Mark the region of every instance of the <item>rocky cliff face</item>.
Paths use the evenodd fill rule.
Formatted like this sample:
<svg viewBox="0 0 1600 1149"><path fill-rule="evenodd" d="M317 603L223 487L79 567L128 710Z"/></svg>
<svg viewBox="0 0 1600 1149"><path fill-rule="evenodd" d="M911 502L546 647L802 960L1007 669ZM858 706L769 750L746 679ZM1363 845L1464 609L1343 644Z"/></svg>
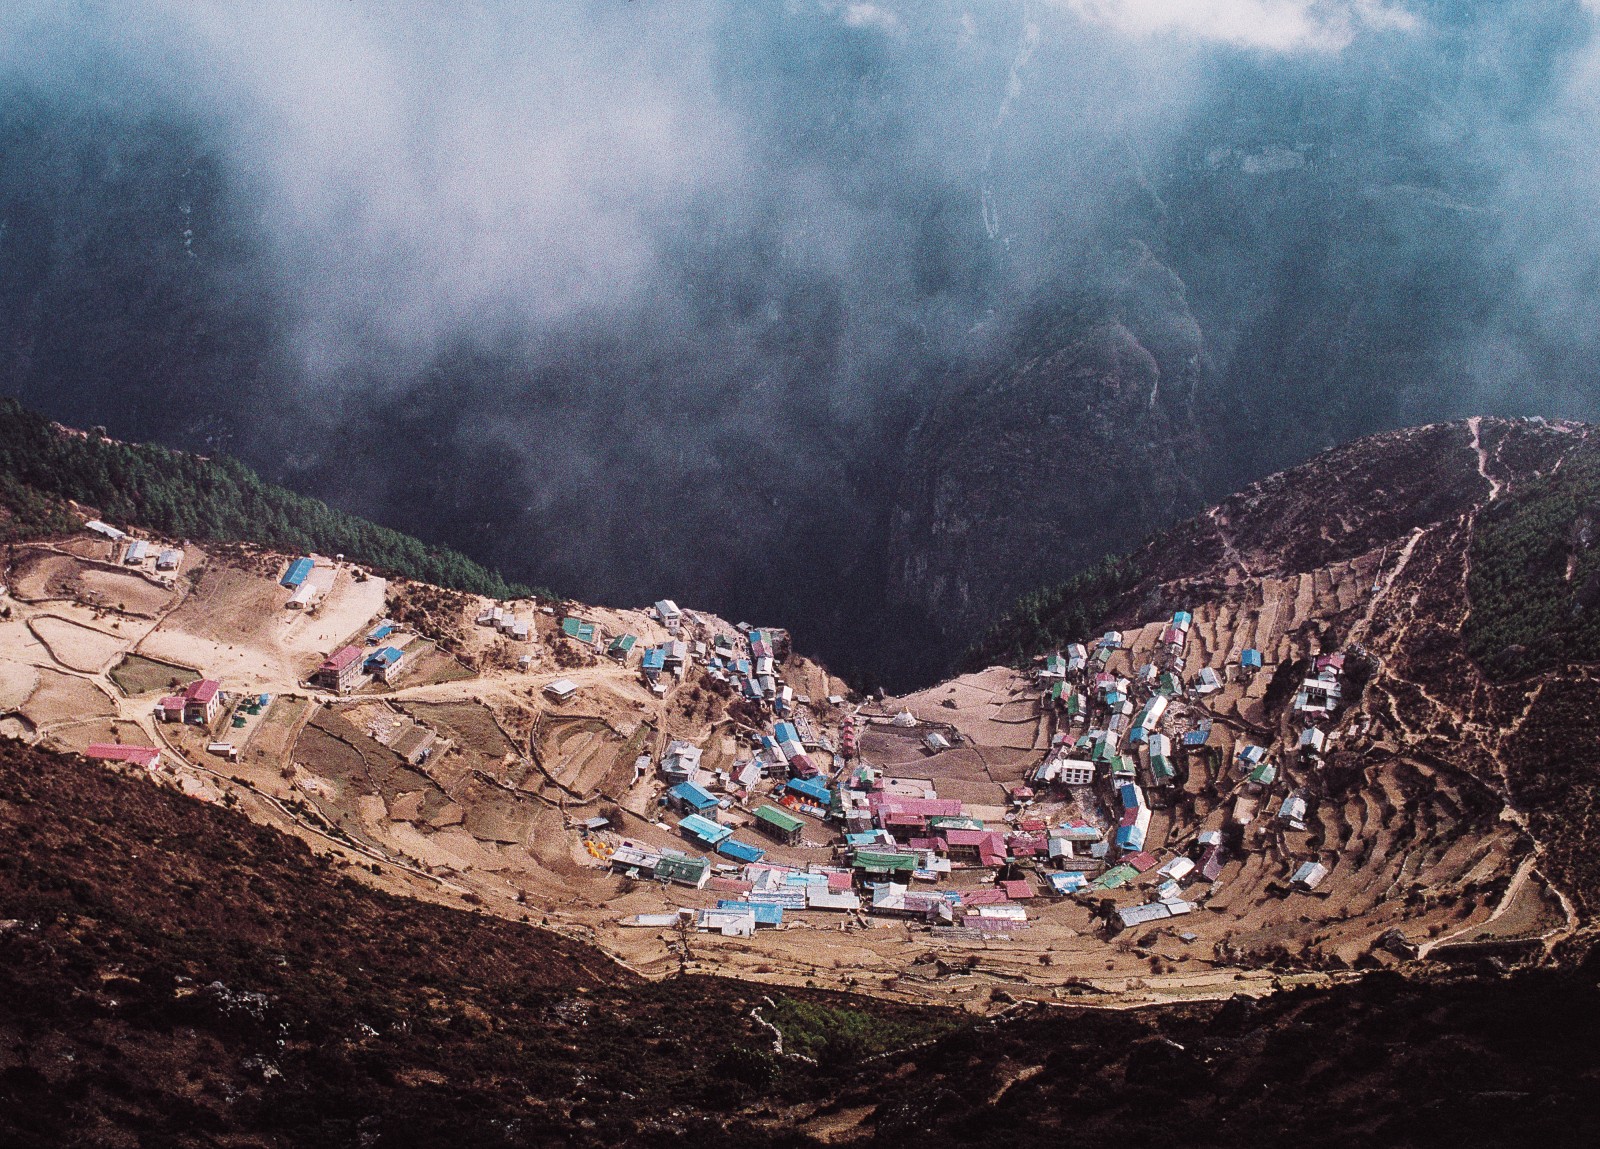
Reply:
<svg viewBox="0 0 1600 1149"><path fill-rule="evenodd" d="M947 660L1024 591L1060 579L1109 552L1127 551L1155 524L1169 522L1200 500L1187 458L1195 431L1192 407L1204 350L1200 329L1189 311L1181 281L1141 246L1122 254L1113 276L1086 298L1067 294L1064 307L1020 325L992 368L947 381L910 436L903 476L891 521L888 600L901 612L928 619L931 646Z"/></svg>

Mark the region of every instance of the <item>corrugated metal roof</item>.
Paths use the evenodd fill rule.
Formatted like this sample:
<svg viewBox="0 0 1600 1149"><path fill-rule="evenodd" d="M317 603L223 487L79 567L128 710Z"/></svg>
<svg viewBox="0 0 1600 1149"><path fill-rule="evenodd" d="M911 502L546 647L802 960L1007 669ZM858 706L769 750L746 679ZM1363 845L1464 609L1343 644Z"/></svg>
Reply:
<svg viewBox="0 0 1600 1149"><path fill-rule="evenodd" d="M703 788L692 782L685 781L670 788L667 793L673 797L687 802L698 809L705 809L715 807L719 804L717 799Z"/></svg>
<svg viewBox="0 0 1600 1149"><path fill-rule="evenodd" d="M802 829L805 823L799 818L771 804L766 804L754 811L754 816L759 820L764 821L786 832L792 832Z"/></svg>
<svg viewBox="0 0 1600 1149"><path fill-rule="evenodd" d="M683 831L711 845L719 843L732 835L732 830L698 814L689 814L682 818L679 825Z"/></svg>
<svg viewBox="0 0 1600 1149"><path fill-rule="evenodd" d="M761 861L765 854L765 850L730 837L720 842L716 847L718 853L737 861L748 864Z"/></svg>
<svg viewBox="0 0 1600 1149"><path fill-rule="evenodd" d="M284 575L280 581L282 585L288 588L298 588L314 569L314 560L309 557L302 557L291 562L288 566Z"/></svg>

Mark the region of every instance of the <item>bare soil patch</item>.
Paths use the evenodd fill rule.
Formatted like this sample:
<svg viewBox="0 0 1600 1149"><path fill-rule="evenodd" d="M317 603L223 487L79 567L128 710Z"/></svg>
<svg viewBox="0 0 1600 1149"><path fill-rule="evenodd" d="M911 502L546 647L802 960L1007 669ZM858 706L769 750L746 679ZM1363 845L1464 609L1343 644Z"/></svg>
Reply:
<svg viewBox="0 0 1600 1149"><path fill-rule="evenodd" d="M38 685L21 709L24 716L37 726L101 716L113 716L116 711L115 705L106 693L89 681L63 672L40 668L38 672Z"/></svg>
<svg viewBox="0 0 1600 1149"><path fill-rule="evenodd" d="M20 601L34 602L75 597L73 590L79 575L86 565L75 558L44 548L18 548L10 570L11 593Z"/></svg>
<svg viewBox="0 0 1600 1149"><path fill-rule="evenodd" d="M286 762L300 723L314 703L306 698L284 695L279 695L273 699L240 756L254 763L280 765Z"/></svg>
<svg viewBox="0 0 1600 1149"><path fill-rule="evenodd" d="M405 651L407 665L395 685L399 687L430 685L455 681L464 681L474 677L476 673L430 640L420 639L408 645Z"/></svg>
<svg viewBox="0 0 1600 1149"><path fill-rule="evenodd" d="M31 602L70 600L142 617L155 618L171 603L172 592L137 574L119 570L44 548L20 549L13 564L11 578L13 592L19 600Z"/></svg>
<svg viewBox="0 0 1600 1149"><path fill-rule="evenodd" d="M39 680L37 669L30 665L10 660L0 660L0 712L15 710L21 707L38 686Z"/></svg>
<svg viewBox="0 0 1600 1149"><path fill-rule="evenodd" d="M86 672L96 672L107 665L132 643L130 639L98 630L52 615L42 615L28 621L30 629L46 646L55 659L69 668Z"/></svg>
<svg viewBox="0 0 1600 1149"><path fill-rule="evenodd" d="M78 579L80 601L115 609L120 612L147 618L155 618L170 605L174 593L137 575L119 572L96 566L86 566Z"/></svg>
<svg viewBox="0 0 1600 1149"><path fill-rule="evenodd" d="M628 742L605 722L594 717L549 721L541 730L539 757L544 767L555 780L575 793L586 796L597 790L608 778L617 764L619 748Z"/></svg>
<svg viewBox="0 0 1600 1149"><path fill-rule="evenodd" d="M518 750L500 729L487 707L475 702L456 702L440 703L412 702L403 704L401 709L415 718L450 736L458 745L487 759L497 761Z"/></svg>
<svg viewBox="0 0 1600 1149"><path fill-rule="evenodd" d="M162 630L180 630L188 634L226 644L272 643L275 636L274 626L281 620L289 593L275 582L236 568L213 562L205 570L193 592L165 622Z"/></svg>

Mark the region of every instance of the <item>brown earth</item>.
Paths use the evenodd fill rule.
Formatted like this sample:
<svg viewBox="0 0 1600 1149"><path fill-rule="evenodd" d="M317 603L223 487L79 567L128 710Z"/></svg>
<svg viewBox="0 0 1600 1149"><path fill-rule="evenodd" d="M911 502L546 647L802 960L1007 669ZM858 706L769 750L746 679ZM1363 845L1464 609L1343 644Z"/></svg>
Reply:
<svg viewBox="0 0 1600 1149"><path fill-rule="evenodd" d="M800 989L778 992L728 978L676 977L651 985L585 947L534 927L375 892L289 837L95 764L0 746L0 943L0 1143L26 1149L77 1143L206 1146L499 1144L797 1146L845 1142L866 1146L1003 1144L1027 1149L1086 1139L1258 1149L1291 1141L1308 1149L1347 1147L1353 1132L1382 1145L1588 1144L1599 1134L1592 1038L1600 1013L1593 971L1410 982L1390 973L1345 986L1144 1011L1014 1007L991 1021ZM927 962L928 977L961 981L961 967ZM785 1037L785 1055L773 1053L771 1021Z"/></svg>

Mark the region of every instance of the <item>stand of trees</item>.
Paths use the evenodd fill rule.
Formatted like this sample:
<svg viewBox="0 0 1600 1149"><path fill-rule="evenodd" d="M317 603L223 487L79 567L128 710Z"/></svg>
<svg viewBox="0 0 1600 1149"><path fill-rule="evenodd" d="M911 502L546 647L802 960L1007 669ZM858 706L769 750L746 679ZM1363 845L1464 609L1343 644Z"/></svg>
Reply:
<svg viewBox="0 0 1600 1149"><path fill-rule="evenodd" d="M1600 660L1600 481L1600 461L1586 445L1575 451L1557 470L1505 496L1483 512L1474 526L1468 587L1472 610L1463 633L1467 648L1491 676L1504 680L1548 670L1567 662Z"/></svg>
<svg viewBox="0 0 1600 1149"><path fill-rule="evenodd" d="M1138 585L1145 572L1140 551L1129 555L1108 557L1060 584L1025 594L962 659L961 670L976 670L999 663L1021 666L1034 656L1094 637L1130 591Z"/></svg>
<svg viewBox="0 0 1600 1149"><path fill-rule="evenodd" d="M374 568L439 585L500 598L522 597L535 593L453 550L431 545L262 480L247 465L227 457L202 457L157 446L116 443L92 432L86 437L64 431L11 398L0 398L0 537L17 538L75 530L78 520L67 511L67 499L92 507L113 523L204 541L248 541L282 550L339 553Z"/></svg>

